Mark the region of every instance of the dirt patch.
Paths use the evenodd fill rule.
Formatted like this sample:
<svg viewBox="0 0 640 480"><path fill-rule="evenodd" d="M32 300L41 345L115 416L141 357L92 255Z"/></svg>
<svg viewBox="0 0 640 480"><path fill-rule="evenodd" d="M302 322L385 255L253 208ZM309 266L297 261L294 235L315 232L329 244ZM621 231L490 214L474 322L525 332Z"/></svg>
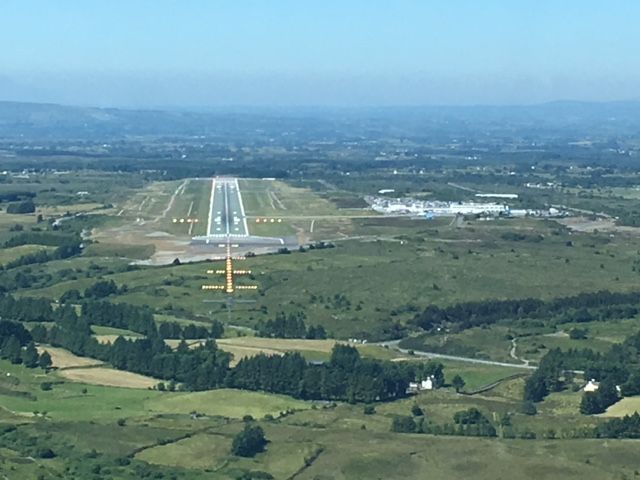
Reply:
<svg viewBox="0 0 640 480"><path fill-rule="evenodd" d="M245 358L252 357L260 354L271 355L281 355L285 354L281 351L271 349L254 347L249 347L229 345L220 345L221 350L232 354L233 357L230 363L232 367L236 365L241 360Z"/></svg>
<svg viewBox="0 0 640 480"><path fill-rule="evenodd" d="M281 352L301 350L302 351L315 351L329 353L333 348L336 342L335 340L315 340L293 339L281 339L254 337L236 337L238 338L219 339L215 342L224 350L226 347L249 348L264 350L269 350Z"/></svg>
<svg viewBox="0 0 640 480"><path fill-rule="evenodd" d="M103 362L92 358L84 357L80 357L73 354L65 349L47 346L39 346L37 347L39 354L46 350L50 354L52 361L52 365L60 369L76 367L84 367L102 365Z"/></svg>
<svg viewBox="0 0 640 480"><path fill-rule="evenodd" d="M581 217L572 217L560 219L557 219L557 222L568 227L572 230L580 232L593 233L594 231L624 233L634 235L640 235L640 228L636 227L616 225L614 218L599 218L593 219L583 216Z"/></svg>
<svg viewBox="0 0 640 480"><path fill-rule="evenodd" d="M556 221L574 231L592 233L597 230L600 231L613 231L618 229L613 219L609 218L599 218L591 219L587 217L581 216L579 217L571 217L559 219Z"/></svg>
<svg viewBox="0 0 640 480"><path fill-rule="evenodd" d="M61 376L69 380L88 384L129 388L146 389L154 387L160 381L151 377L104 367L96 367L94 368L72 368L63 370L57 373Z"/></svg>

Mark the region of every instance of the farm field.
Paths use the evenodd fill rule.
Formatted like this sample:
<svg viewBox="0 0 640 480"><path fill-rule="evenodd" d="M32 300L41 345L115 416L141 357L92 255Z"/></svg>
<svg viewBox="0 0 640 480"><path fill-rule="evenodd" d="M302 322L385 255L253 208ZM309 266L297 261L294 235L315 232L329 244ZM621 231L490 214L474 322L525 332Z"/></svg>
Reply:
<svg viewBox="0 0 640 480"><path fill-rule="evenodd" d="M146 389L155 387L158 384L159 380L149 377L129 372L122 371L110 368L96 367L90 368L67 368L59 373L60 376L66 379L86 384L139 389Z"/></svg>
<svg viewBox="0 0 640 480"><path fill-rule="evenodd" d="M622 417L626 415L631 415L637 412L640 412L640 398L638 395L633 397L628 397L624 398L620 401L608 408L606 412L600 415L604 417Z"/></svg>
<svg viewBox="0 0 640 480"><path fill-rule="evenodd" d="M328 361L332 349L337 342L333 340L280 339L249 336L218 339L217 343L222 350L232 353L235 361L261 353L268 354L282 354L286 352L298 352L308 359L314 361ZM357 348L363 357L389 360L406 358L404 354L376 345L351 344ZM344 344L348 342L339 342Z"/></svg>

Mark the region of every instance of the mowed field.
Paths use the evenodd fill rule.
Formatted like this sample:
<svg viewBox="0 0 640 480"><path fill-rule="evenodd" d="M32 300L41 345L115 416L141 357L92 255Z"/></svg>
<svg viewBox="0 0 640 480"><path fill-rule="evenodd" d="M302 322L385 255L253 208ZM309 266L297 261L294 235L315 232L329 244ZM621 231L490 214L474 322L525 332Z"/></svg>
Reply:
<svg viewBox="0 0 640 480"><path fill-rule="evenodd" d="M631 415L637 412L640 412L640 396L635 396L633 397L628 397L624 398L618 402L613 405L609 407L605 413L601 414L602 417L622 417L626 415Z"/></svg>
<svg viewBox="0 0 640 480"><path fill-rule="evenodd" d="M130 372L123 371L111 368L95 367L90 368L68 368L58 372L58 375L66 379L87 384L117 387L143 389L149 389L154 387L158 384L160 380Z"/></svg>

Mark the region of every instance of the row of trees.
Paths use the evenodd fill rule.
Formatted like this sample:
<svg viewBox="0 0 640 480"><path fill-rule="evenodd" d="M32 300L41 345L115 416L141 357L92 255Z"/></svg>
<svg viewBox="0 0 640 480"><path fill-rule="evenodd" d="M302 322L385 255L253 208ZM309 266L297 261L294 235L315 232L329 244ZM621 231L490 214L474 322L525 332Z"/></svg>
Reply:
<svg viewBox="0 0 640 480"><path fill-rule="evenodd" d="M204 390L223 386L228 372L230 355L218 349L214 341L208 341L195 348L190 348L183 340L176 350L172 350L155 331L145 338L128 340L120 336L111 344L101 344L93 337L86 321L81 317L68 316L65 321L48 330L40 325L32 330L34 340L64 348L77 355L93 357L111 364L116 368L155 377L161 379L181 383L186 390Z"/></svg>
<svg viewBox="0 0 640 480"><path fill-rule="evenodd" d="M46 231L33 231L29 232L24 232L13 236L3 243L3 248L10 248L23 245L33 244L58 247L59 246L78 240L77 236L73 234L62 233Z"/></svg>
<svg viewBox="0 0 640 480"><path fill-rule="evenodd" d="M275 319L271 319L266 321L260 321L257 326L257 334L262 337L279 338L295 338L318 339L325 339L327 336L325 329L320 325L307 327L304 321L306 317L303 312L293 313L286 315L283 311L276 315Z"/></svg>
<svg viewBox="0 0 640 480"><path fill-rule="evenodd" d="M0 358L6 359L10 361L14 364L23 364L29 368L41 367L46 368L50 367L52 363L49 353L45 351L41 354L39 354L30 334L20 323L4 320L0 320Z"/></svg>
<svg viewBox="0 0 640 480"><path fill-rule="evenodd" d="M288 353L282 356L259 355L254 357L242 359L230 373L227 384L232 387L250 390L259 390L290 395L297 398L324 400L344 400L352 402L363 402L386 401L406 396L408 385L415 377L416 372L412 366L385 361L363 359L356 348L339 344L334 346L330 361L322 364L309 364L299 353Z"/></svg>
<svg viewBox="0 0 640 480"><path fill-rule="evenodd" d="M7 270L21 266L45 263L54 260L59 260L68 258L80 254L82 250L80 241L70 240L70 241L59 246L52 252L42 250L24 255L16 259L5 264L3 269Z"/></svg>
<svg viewBox="0 0 640 480"><path fill-rule="evenodd" d="M605 290L593 293L586 293L568 297L563 297L547 301L531 298L511 300L491 300L459 303L448 307L438 307L432 304L422 312L414 317L413 322L424 330L430 330L447 324L465 328L490 324L507 319L540 319L555 318L560 322L584 322L596 320L602 321L613 318L629 318L638 313L640 304L640 292L620 293L613 293Z"/></svg>
<svg viewBox="0 0 640 480"><path fill-rule="evenodd" d="M368 402L391 400L405 396L410 381L428 374L443 380L442 366L417 367L385 361L363 359L356 348L344 345L335 345L329 362L322 364L310 364L298 353L272 356L261 355L241 360L235 368L229 369L230 355L218 349L214 341L209 341L195 348L189 348L184 339L175 351L167 346L155 325L151 311L142 307L97 301L84 303L79 317L72 305L65 304L53 310L50 304L37 299L16 299L6 296L0 298L0 310L23 320L32 321L54 321L55 325L50 330L41 325L34 327L21 344L32 340L65 348L78 355L93 357L110 363L117 368L180 383L188 390L202 390L224 386L286 394L299 398ZM143 331L147 337L131 340L119 336L113 344L100 344L91 334L91 324L98 324Z"/></svg>
<svg viewBox="0 0 640 480"><path fill-rule="evenodd" d="M24 201L16 202L8 204L6 209L7 213L14 214L26 214L35 212L35 205L33 201L29 199Z"/></svg>
<svg viewBox="0 0 640 480"><path fill-rule="evenodd" d="M621 418L614 418L598 425L596 428L596 436L603 438L625 438L636 439L640 438L640 414L636 411L634 414L625 416Z"/></svg>

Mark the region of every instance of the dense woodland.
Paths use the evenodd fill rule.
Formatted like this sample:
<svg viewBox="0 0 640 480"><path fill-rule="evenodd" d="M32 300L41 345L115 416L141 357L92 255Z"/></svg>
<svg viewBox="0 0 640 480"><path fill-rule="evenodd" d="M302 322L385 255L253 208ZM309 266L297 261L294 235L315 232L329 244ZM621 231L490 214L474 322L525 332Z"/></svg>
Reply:
<svg viewBox="0 0 640 480"><path fill-rule="evenodd" d="M16 298L6 295L0 298L0 316L19 322L55 322L51 329L40 324L33 327L29 334L20 323L8 322L6 327L22 335L18 348L31 340L65 348L78 355L96 358L109 363L117 368L147 375L170 382L170 390L178 384L185 390L204 390L224 386L286 394L299 398L323 400L345 400L353 402L387 401L405 396L410 382L418 376L435 375L440 386L443 382L442 366L437 364L416 367L385 361L362 359L355 347L335 345L330 361L323 364L309 364L300 354L262 355L241 360L235 368L229 368L230 355L218 349L213 338L222 333L221 325L215 323L209 331L201 332L197 326L193 326L192 332L207 333L210 340L191 349L185 341L189 326L182 328L176 324L157 328L151 311L147 308L95 300L82 303L80 316L72 304L63 304L54 309L46 299ZM120 336L111 344L101 344L92 336L91 325L98 325L129 329L144 334L145 338L129 339ZM174 351L165 344L163 334L179 335L183 340Z"/></svg>
<svg viewBox="0 0 640 480"><path fill-rule="evenodd" d="M604 290L592 293L587 293L545 301L540 299L529 298L512 300L491 300L460 303L447 307L429 306L422 312L414 317L413 323L427 331L440 327L452 327L460 330L485 325L493 324L503 320L511 320L542 319L556 323L602 321L618 318L631 318L640 311L640 292L614 293Z"/></svg>
<svg viewBox="0 0 640 480"><path fill-rule="evenodd" d="M319 365L309 364L299 353L288 353L282 356L274 356L260 355L243 359L238 364L230 373L228 385L237 388L282 393L303 399L345 400L352 402L362 402L387 401L405 396L410 382L415 378L415 372L410 366L361 358L358 351L354 347L336 344L333 349L330 361Z"/></svg>

